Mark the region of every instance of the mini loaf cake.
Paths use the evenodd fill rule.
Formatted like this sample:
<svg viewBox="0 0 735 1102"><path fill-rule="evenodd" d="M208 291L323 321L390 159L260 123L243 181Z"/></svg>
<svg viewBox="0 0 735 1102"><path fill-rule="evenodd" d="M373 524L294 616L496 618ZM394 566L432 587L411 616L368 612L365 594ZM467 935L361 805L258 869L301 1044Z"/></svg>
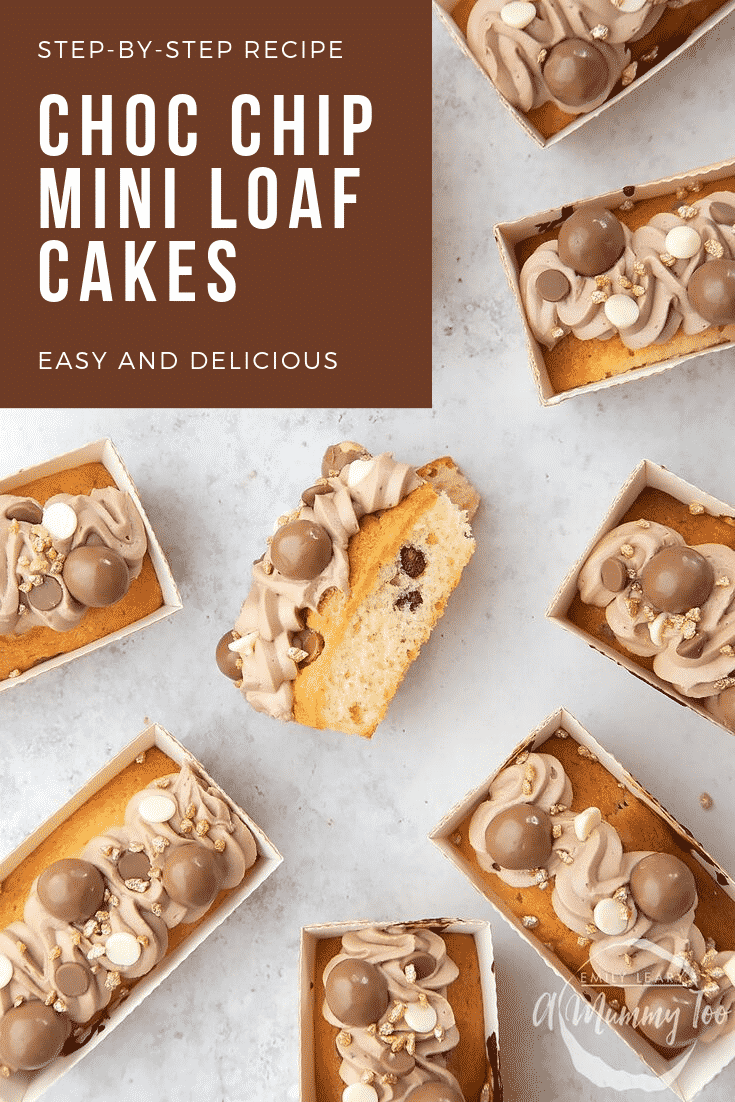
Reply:
<svg viewBox="0 0 735 1102"><path fill-rule="evenodd" d="M637 209L631 199L615 212L599 204L582 205L567 215L553 237L545 233L534 248L533 239L516 250L521 264L520 293L529 328L543 349L543 356L552 386L558 392L735 339L735 190L729 190L721 183L643 203Z"/></svg>
<svg viewBox="0 0 735 1102"><path fill-rule="evenodd" d="M111 781L79 809L6 878L0 898L0 918L6 925L0 932L0 1075L6 1078L35 1072L87 1042L140 978L147 975L230 890L239 885L256 859L256 844L248 827L233 813L216 789L200 779L188 762L180 769L161 751L153 748ZM141 784L123 807L117 801Z"/></svg>
<svg viewBox="0 0 735 1102"><path fill-rule="evenodd" d="M417 472L407 464L398 463L387 453L374 457L357 444L347 442L330 448L324 457L321 479L303 493L298 508L281 520L265 555L253 565L253 584L233 631L226 633L217 646L217 665L235 682L252 707L278 718L371 737L407 670L431 632L475 547L468 521L478 505L478 496L450 459L440 459Z"/></svg>
<svg viewBox="0 0 735 1102"><path fill-rule="evenodd" d="M577 116L593 111L613 95L636 80L687 39L694 29L723 5L723 0L669 0L534 0L530 2L515 0L460 0L451 10L455 21L466 34L468 46L506 101L525 115L544 138L559 132Z"/></svg>
<svg viewBox="0 0 735 1102"><path fill-rule="evenodd" d="M486 1049L478 958L472 934L445 933L442 928L419 924L370 927L318 942L317 975L323 977L316 994L317 1008L314 1018L315 1096L320 1102L466 1102L500 1102L499 1073Z"/></svg>
<svg viewBox="0 0 735 1102"><path fill-rule="evenodd" d="M164 599L148 554L145 526L130 496L116 487L111 476L102 463L92 463L44 477L0 497L0 678L12 677L51 657L69 652L138 620L160 607Z"/></svg>
<svg viewBox="0 0 735 1102"><path fill-rule="evenodd" d="M586 987L593 1002L603 993L609 1005L619 1011L613 1020L634 1027L667 1058L694 1042L708 1044L735 1027L735 902L701 866L694 855L712 863L689 835L678 831L607 772L592 752L560 730L534 751L523 750L492 782L488 799L475 808L461 829L463 851L471 854L491 892L518 916L529 936L544 944Z"/></svg>
<svg viewBox="0 0 735 1102"><path fill-rule="evenodd" d="M687 698L702 704L717 721L735 731L735 527L730 518L709 516L698 502L687 507L659 491L648 490L635 504L628 519L604 535L587 558L578 576L578 595L567 617L617 649L632 661L651 670L661 682Z"/></svg>

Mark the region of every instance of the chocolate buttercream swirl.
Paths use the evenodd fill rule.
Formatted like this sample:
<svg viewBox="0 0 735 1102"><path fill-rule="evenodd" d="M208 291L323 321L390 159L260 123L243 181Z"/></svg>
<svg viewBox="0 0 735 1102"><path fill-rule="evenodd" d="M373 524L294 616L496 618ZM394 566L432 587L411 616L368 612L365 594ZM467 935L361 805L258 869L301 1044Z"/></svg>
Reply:
<svg viewBox="0 0 735 1102"><path fill-rule="evenodd" d="M343 935L342 951L327 964L323 976L326 994L323 1006L324 1018L340 1030L335 1046L341 1059L340 1075L345 1085L361 1082L366 1071L374 1073L372 1083L380 1102L401 1102L422 1083L445 1083L464 1098L456 1078L447 1070L445 1055L457 1046L459 1036L452 1010L447 998L447 987L460 975L457 966L447 955L446 946L440 935L429 929L399 925L387 927L374 927ZM347 961L366 962L367 972L363 979L379 988L378 1005L381 1009L375 1020L358 1026L351 1024L333 1011L340 997L331 993L330 975ZM344 1016L353 1018L346 1007Z"/></svg>
<svg viewBox="0 0 735 1102"><path fill-rule="evenodd" d="M19 1004L37 1000L50 1006L65 1020L83 1025L107 1007L120 984L147 974L166 955L169 928L198 920L208 909L217 892L240 884L258 856L254 837L213 788L205 787L187 762L180 772L158 780L132 797L125 811L125 823L89 841L78 859L64 860L48 867L47 873L59 869L57 884L50 889L42 884L45 873L35 880L25 904L23 920L0 931L0 970L12 968L9 980L0 986L0 1017ZM100 905L92 914L75 888L74 872L85 868L100 881ZM168 820L151 822L151 800L154 805L154 819L169 812ZM124 870L132 855L135 875ZM185 867L171 873L171 860L180 866ZM204 903L201 891L214 894ZM169 806L161 810L161 798L169 800ZM6 1065L11 1073L19 1069Z"/></svg>
<svg viewBox="0 0 735 1102"><path fill-rule="evenodd" d="M475 850L478 862L485 871L497 873L507 883L520 887L527 887L539 882L539 869L521 870L502 869L488 852L486 846L486 832L491 823L502 813L513 807L525 804L537 807L547 813L562 806L564 810L555 820L565 825L573 818L567 812L572 800L571 784L557 760L550 755L535 753L507 768L494 780L489 793L490 799L479 806L473 815L469 830L469 840ZM554 839L547 869L556 871L562 862L557 851L566 848L566 840ZM548 878L545 871L542 879Z"/></svg>
<svg viewBox="0 0 735 1102"><path fill-rule="evenodd" d="M705 600L681 613L671 613L659 607L645 592L640 580L645 568L663 548L687 548L683 537L672 528L652 522L633 521L614 528L599 541L580 571L578 585L582 602L605 609L606 619L616 638L634 655L654 656L653 672L687 698L703 700L713 714L735 730L732 718L719 699L735 684L735 551L723 544L696 545L691 549L710 566L713 583ZM626 581L619 590L609 590L603 579L603 567L612 561L620 563L626 574Z"/></svg>
<svg viewBox="0 0 735 1102"><path fill-rule="evenodd" d="M558 331L572 332L578 340L608 340L618 331L605 315L604 306L597 300L601 294L600 277L582 276L559 258L557 241L553 240L541 245L524 264L520 274L520 288L529 324L536 338L548 348L553 348L560 338ZM569 292L557 302L544 300L535 284L542 273L550 270L562 273L569 283ZM632 273L635 257L632 247L632 235L629 229L622 225L626 244L623 254L604 275L615 285Z"/></svg>
<svg viewBox="0 0 735 1102"><path fill-rule="evenodd" d="M500 13L505 6L504 0L478 0L470 14L467 30L467 39L470 49L505 99L524 113L550 100L563 110L579 113L591 111L606 100L631 58L624 44L646 33L663 14L664 6L647 3L638 13L623 13L607 0L581 5L562 0L535 0L536 15L526 27L519 29L505 23ZM550 88L544 75L544 63L550 50L564 40L583 40L591 43L601 56L600 64L606 66L592 94L575 103L565 102ZM592 34L592 29L603 25L608 29L604 39Z"/></svg>
<svg viewBox="0 0 735 1102"><path fill-rule="evenodd" d="M331 558L315 576L306 579L288 576L275 567L269 553L255 563L252 570L253 583L235 625L235 639L228 645L241 662L240 690L254 708L282 720L293 719L293 700L292 685L305 654L293 640L305 628L303 613L309 609L317 611L322 597L333 587L349 595L349 539L359 531L359 518L395 506L423 482L413 467L395 461L388 452L375 457L355 446L358 457L342 467L337 475L319 479L312 504L301 503L281 524L281 528L296 522L309 522L326 532L332 544Z"/></svg>
<svg viewBox="0 0 735 1102"><path fill-rule="evenodd" d="M61 494L49 498L43 507L33 499L0 494L0 633L22 632L36 626L45 626L57 631L67 631L78 625L88 608L78 592L73 596L64 576L64 563L70 552L83 547L101 546L108 549L124 561L130 581L139 575L147 546L147 540L143 522L130 496L114 487L93 490L89 496ZM66 506L77 518L72 535L52 535L40 520L18 518L35 516L39 518L54 505ZM45 588L53 593L51 600L39 599L38 594Z"/></svg>
<svg viewBox="0 0 735 1102"><path fill-rule="evenodd" d="M673 907L688 904L692 896L671 887L673 880L669 867L658 875L653 888L644 886L636 901L631 885L639 865L658 854L647 851L626 851L616 830L593 808L577 816L568 810L573 800L572 786L560 762L549 755L523 753L520 759L500 772L491 785L490 799L477 808L470 823L469 838L480 866L512 886L546 885L551 876L555 878L551 901L555 912L567 927L590 942L590 962L597 976L609 986L624 988L627 1008L636 1009L645 991L658 983L678 984L701 992L713 1014L696 1038L708 1043L735 1026L735 985L733 981L735 953L710 950L695 922L697 899L693 878L681 861L671 858L691 884L694 901L683 913L668 921L650 919L641 908ZM530 803L551 812L559 837L554 839L554 849L547 862L529 878L493 862L486 845L486 826L500 813L520 803ZM542 757L553 761L555 790L564 792L564 803L550 806L544 785L535 785L534 774L539 772ZM618 924L619 933L610 934L610 922Z"/></svg>
<svg viewBox="0 0 735 1102"><path fill-rule="evenodd" d="M696 335L714 324L697 311L697 303L687 295L692 275L713 261L731 261L735 256L735 230L732 225L718 220L735 200L733 192L723 191L714 193L690 206L683 203L676 212L657 214L647 224L632 232L624 225L625 251L612 267L595 277L581 275L560 259L557 240L542 243L524 264L520 274L521 293L529 325L536 339L548 348L552 348L570 331L579 340L599 339L606 340L617 334L628 349L637 350L668 341L681 329L686 335ZM547 270L562 273L569 285L569 291L557 301L546 301L537 287L537 281ZM635 320L614 321L607 315L606 302L614 294L633 299ZM673 230L687 233L692 242L693 254L687 258L678 258L668 251L667 236Z"/></svg>

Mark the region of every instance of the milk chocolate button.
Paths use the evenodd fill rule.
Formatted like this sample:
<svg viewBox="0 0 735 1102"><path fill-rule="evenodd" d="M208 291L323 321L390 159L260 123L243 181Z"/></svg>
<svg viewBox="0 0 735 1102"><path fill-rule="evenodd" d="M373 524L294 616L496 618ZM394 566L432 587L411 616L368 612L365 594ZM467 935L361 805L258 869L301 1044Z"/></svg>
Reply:
<svg viewBox="0 0 735 1102"><path fill-rule="evenodd" d="M62 964L57 968L54 977L54 985L61 995L71 998L79 997L88 990L90 982L90 974L87 968L77 962L70 961Z"/></svg>
<svg viewBox="0 0 735 1102"><path fill-rule="evenodd" d="M665 1048L681 1049L696 1039L701 1024L702 998L699 992L674 985L659 984L652 986L644 992L639 1002L637 1023L639 1029L648 1039Z"/></svg>
<svg viewBox="0 0 735 1102"><path fill-rule="evenodd" d="M511 807L499 813L487 827L485 836L486 848L491 858L504 869L523 870L544 867L552 851L552 832L550 818L544 811L529 804L519 804Z"/></svg>
<svg viewBox="0 0 735 1102"><path fill-rule="evenodd" d="M48 867L40 876L37 883L37 890L39 899L48 912L58 919L70 923L84 923L103 906L105 885L102 875L96 867L89 862L76 858L60 859Z"/></svg>
<svg viewBox="0 0 735 1102"><path fill-rule="evenodd" d="M553 97L562 103L571 107L583 107L604 93L609 81L610 71L605 55L595 45L582 39L570 38L561 41L550 50L542 71L544 80Z"/></svg>
<svg viewBox="0 0 735 1102"><path fill-rule="evenodd" d="M316 497L324 495L333 492L332 487L325 483L312 485L301 493L301 501L308 507L313 507Z"/></svg>
<svg viewBox="0 0 735 1102"><path fill-rule="evenodd" d="M397 1052L393 1052L388 1048L382 1057L381 1062L389 1072L399 1077L399 1078L408 1074L415 1068L415 1061L413 1057L403 1049Z"/></svg>
<svg viewBox="0 0 735 1102"><path fill-rule="evenodd" d="M295 633L292 637L292 645L305 652L307 656L297 663L300 668L304 668L313 662L322 652L324 648L324 639L321 634L305 627L302 631Z"/></svg>
<svg viewBox="0 0 735 1102"><path fill-rule="evenodd" d="M701 657L706 643L709 637L707 633L703 632L696 632L689 639L682 639L676 648L676 653L681 657L691 660L695 660Z"/></svg>
<svg viewBox="0 0 735 1102"><path fill-rule="evenodd" d="M117 866L117 870L119 875L122 880L138 879L143 880L149 878L151 863L146 853L142 851L136 852L126 850L120 857Z"/></svg>
<svg viewBox="0 0 735 1102"><path fill-rule="evenodd" d="M33 1000L7 1010L0 1020L0 1063L21 1070L36 1070L47 1065L60 1053L69 1031L69 1019L38 1000Z"/></svg>
<svg viewBox="0 0 735 1102"><path fill-rule="evenodd" d="M422 952L416 952L403 959L401 966L405 974L407 968L411 965L415 969L416 980L421 981L425 979L435 971L436 966L436 962L434 958L431 954Z"/></svg>
<svg viewBox="0 0 735 1102"><path fill-rule="evenodd" d="M218 668L224 675L235 681L242 679L241 657L238 653L229 649L229 643L235 640L234 632L230 631L221 637L217 645L215 655ZM240 666L237 665L239 660Z"/></svg>
<svg viewBox="0 0 735 1102"><path fill-rule="evenodd" d="M609 270L625 251L625 238L622 225L612 212L603 207L585 206L573 212L560 228L558 238L558 254L563 263L582 276L595 276Z"/></svg>
<svg viewBox="0 0 735 1102"><path fill-rule="evenodd" d="M697 898L696 882L691 871L679 858L667 853L654 853L640 861L633 870L630 880L631 894L639 910L655 922L668 923L676 922L694 906Z"/></svg>
<svg viewBox="0 0 735 1102"><path fill-rule="evenodd" d="M378 1021L387 1009L389 1001L388 985L385 976L371 963L358 959L347 958L338 962L330 971L325 984L325 996L328 1007L339 1021L350 1027L365 1027Z"/></svg>
<svg viewBox="0 0 735 1102"><path fill-rule="evenodd" d="M49 611L55 608L60 604L63 597L63 590L61 585L54 577L46 576L39 586L33 586L26 596L29 605L33 608L40 611Z"/></svg>
<svg viewBox="0 0 735 1102"><path fill-rule="evenodd" d="M603 562L600 573L603 586L611 592L620 592L627 586L629 579L625 565L618 559L611 557Z"/></svg>
<svg viewBox="0 0 735 1102"><path fill-rule="evenodd" d="M406 1102L463 1102L463 1096L452 1086L446 1083L436 1082L428 1082L418 1086L406 1096Z"/></svg>
<svg viewBox="0 0 735 1102"><path fill-rule="evenodd" d="M717 201L710 205L709 212L711 219L716 223L722 225L735 226L735 206L727 203Z"/></svg>
<svg viewBox="0 0 735 1102"><path fill-rule="evenodd" d="M705 263L695 270L689 280L687 292L691 304L698 314L713 325L725 325L735 323L735 260L717 259Z"/></svg>
<svg viewBox="0 0 735 1102"><path fill-rule="evenodd" d="M702 606L711 593L714 583L714 572L712 566L701 554L691 547L678 545L661 549L650 559L641 572L640 579L643 593L658 610L675 614L681 614L693 608Z"/></svg>
<svg viewBox="0 0 735 1102"><path fill-rule="evenodd" d="M541 272L536 279L535 286L537 292L544 301L556 302L566 297L570 289L571 285L566 276L556 269L548 269Z"/></svg>
<svg viewBox="0 0 735 1102"><path fill-rule="evenodd" d="M209 906L217 895L223 879L223 875L217 856L210 850L191 843L182 846L174 851L164 864L162 882L167 893L172 900L186 907L197 908Z"/></svg>
<svg viewBox="0 0 735 1102"><path fill-rule="evenodd" d="M370 458L369 453L359 444L350 441L346 441L329 447L323 457L321 470L322 476L326 478L339 474L344 467L357 459L363 459Z"/></svg>
<svg viewBox="0 0 735 1102"><path fill-rule="evenodd" d="M130 585L129 571L126 562L115 550L97 545L84 545L76 548L69 552L63 566L63 578L71 595L82 604L93 607L104 607L114 604L124 596Z"/></svg>
<svg viewBox="0 0 735 1102"><path fill-rule="evenodd" d="M10 505L5 510L5 517L9 520L16 520L20 522L27 522L31 524L40 524L43 516L43 511L40 505L31 499L27 499Z"/></svg>
<svg viewBox="0 0 735 1102"><path fill-rule="evenodd" d="M332 540L324 527L311 521L302 519L288 523L277 530L271 541L270 556L273 565L284 577L299 581L308 581L317 577L328 564L332 556Z"/></svg>

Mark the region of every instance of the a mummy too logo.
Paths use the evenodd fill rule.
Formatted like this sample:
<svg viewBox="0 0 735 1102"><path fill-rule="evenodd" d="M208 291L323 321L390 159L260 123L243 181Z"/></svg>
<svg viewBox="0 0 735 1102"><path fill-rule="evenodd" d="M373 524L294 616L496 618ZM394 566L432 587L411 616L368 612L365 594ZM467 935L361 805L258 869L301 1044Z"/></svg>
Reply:
<svg viewBox="0 0 735 1102"><path fill-rule="evenodd" d="M577 975L587 997L582 997L567 983L560 992L545 992L537 999L533 1014L533 1026L556 1032L561 1036L576 1070L595 1085L620 1093L636 1089L651 1093L666 1090L675 1082L696 1051L701 1033L710 1027L724 1027L735 1010L735 1003L720 999L721 989L713 976L722 975L722 968L707 967L709 953L698 966L686 957L674 955L662 946L646 939L622 938L607 947L611 957L632 960L636 954L646 954L647 966L624 977L599 972L589 958ZM661 1077L650 1073L634 1074L612 1066L586 1048L579 1038L580 1027L591 1025L597 1035L608 1025L629 1026L670 1054L669 1066ZM604 989L613 986L622 990L624 999L607 999Z"/></svg>

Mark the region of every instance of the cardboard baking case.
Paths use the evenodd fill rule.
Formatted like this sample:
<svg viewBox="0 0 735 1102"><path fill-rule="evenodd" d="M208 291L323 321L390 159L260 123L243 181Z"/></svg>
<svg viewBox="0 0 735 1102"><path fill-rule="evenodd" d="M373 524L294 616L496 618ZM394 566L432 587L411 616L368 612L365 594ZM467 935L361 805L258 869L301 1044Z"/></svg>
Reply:
<svg viewBox="0 0 735 1102"><path fill-rule="evenodd" d="M187 761L227 805L232 813L247 825L256 842L257 857L241 884L229 892L200 923L192 928L149 974L137 981L126 999L111 1011L104 1028L74 1053L58 1058L46 1068L34 1073L17 1073L7 1080L0 1078L0 1102L34 1102L97 1045L122 1021L215 929L276 869L283 857L257 824L219 787L196 758L175 738L156 722L143 731L105 766L70 800L34 832L0 864L0 883L59 826L142 753L155 746L181 766ZM120 823L125 810L123 806L120 812Z"/></svg>
<svg viewBox="0 0 735 1102"><path fill-rule="evenodd" d="M554 144L583 126L590 120L597 117L609 108L623 100L631 92L638 89L686 50L693 46L700 38L735 10L735 0L730 0L694 28L684 42L665 56L662 60L594 110L578 116L552 136L545 138L526 116L509 103L497 90L489 76L469 48L466 38L452 17L451 12L457 6L458 0L432 0L434 11L462 52L474 65L493 88L504 106L525 131L539 146L544 147Z"/></svg>
<svg viewBox="0 0 735 1102"><path fill-rule="evenodd" d="M529 352L530 363L542 405L554 405L570 397L605 389L612 386L655 375L710 352L735 347L735 340L726 340L714 346L615 374L608 378L562 391L555 390L545 364L542 347L533 334L527 321L519 285L520 267L515 248L522 242L555 225L560 225L576 208L593 202L614 211L633 194L636 203L673 193L680 187L695 182L708 184L731 176L735 170L735 158L633 187L627 184L606 194L574 200L571 204L530 215L515 221L495 224L494 231L504 270L524 324Z"/></svg>
<svg viewBox="0 0 735 1102"><path fill-rule="evenodd" d="M715 516L735 518L735 507L720 501L673 474L666 468L644 459L634 470L623 486L591 541L562 583L546 612L546 616L582 639L592 647L672 699L689 708L732 735L732 731L716 720L696 699L684 696L670 684L663 681L653 673L585 631L569 620L567 614L577 591L577 580L582 566L602 537L621 522L623 516L645 488L660 490L688 506L693 503L704 506L706 512Z"/></svg>
<svg viewBox="0 0 735 1102"><path fill-rule="evenodd" d="M541 941L531 937L521 921L502 899L494 895L478 865L465 857L455 842L457 829L487 797L489 788L500 772L511 764L520 752L537 750L561 728L572 739L592 753L601 764L623 787L660 817L682 840L684 846L722 890L735 901L735 882L696 840L689 830L678 822L626 769L593 738L566 709L561 708L545 720L515 748L505 761L457 804L428 836L446 857L456 865L505 920L538 954L551 969L579 998L582 1006L586 1006L587 991L574 974ZM695 1045L689 1058L682 1067L676 1067L676 1077L672 1078L672 1062L665 1059L630 1025L604 1019L604 1009L592 1001L588 1012L597 1014L639 1056L655 1075L666 1079L667 1084L683 1102L688 1102L735 1057L735 1032L731 1032L708 1045Z"/></svg>
<svg viewBox="0 0 735 1102"><path fill-rule="evenodd" d="M165 555L143 507L135 485L119 453L110 438L105 438L59 456L45 463L23 469L12 475L0 480L0 494L12 493L15 488L52 474L93 462L101 463L111 475L117 487L130 495L144 524L148 543L147 549L162 593L163 604L157 609L143 618L76 649L38 663L19 675L0 681L0 692L32 679L45 672L121 639L138 630L164 619L182 608L181 598Z"/></svg>
<svg viewBox="0 0 735 1102"><path fill-rule="evenodd" d="M383 926L395 925L424 926L448 933L470 934L474 939L480 970L484 1027L488 1060L492 1067L495 1081L495 1093L490 1096L491 1102L502 1102L502 1087L499 1066L499 1035L493 949L490 927L486 921L451 918L417 920L399 920L390 923L359 920L302 927L299 970L300 980L299 1021L300 1029L300 1102L325 1102L316 1096L314 1048L314 1016L321 1013L321 977L315 976L316 945L320 939L341 938L344 934L376 925Z"/></svg>

